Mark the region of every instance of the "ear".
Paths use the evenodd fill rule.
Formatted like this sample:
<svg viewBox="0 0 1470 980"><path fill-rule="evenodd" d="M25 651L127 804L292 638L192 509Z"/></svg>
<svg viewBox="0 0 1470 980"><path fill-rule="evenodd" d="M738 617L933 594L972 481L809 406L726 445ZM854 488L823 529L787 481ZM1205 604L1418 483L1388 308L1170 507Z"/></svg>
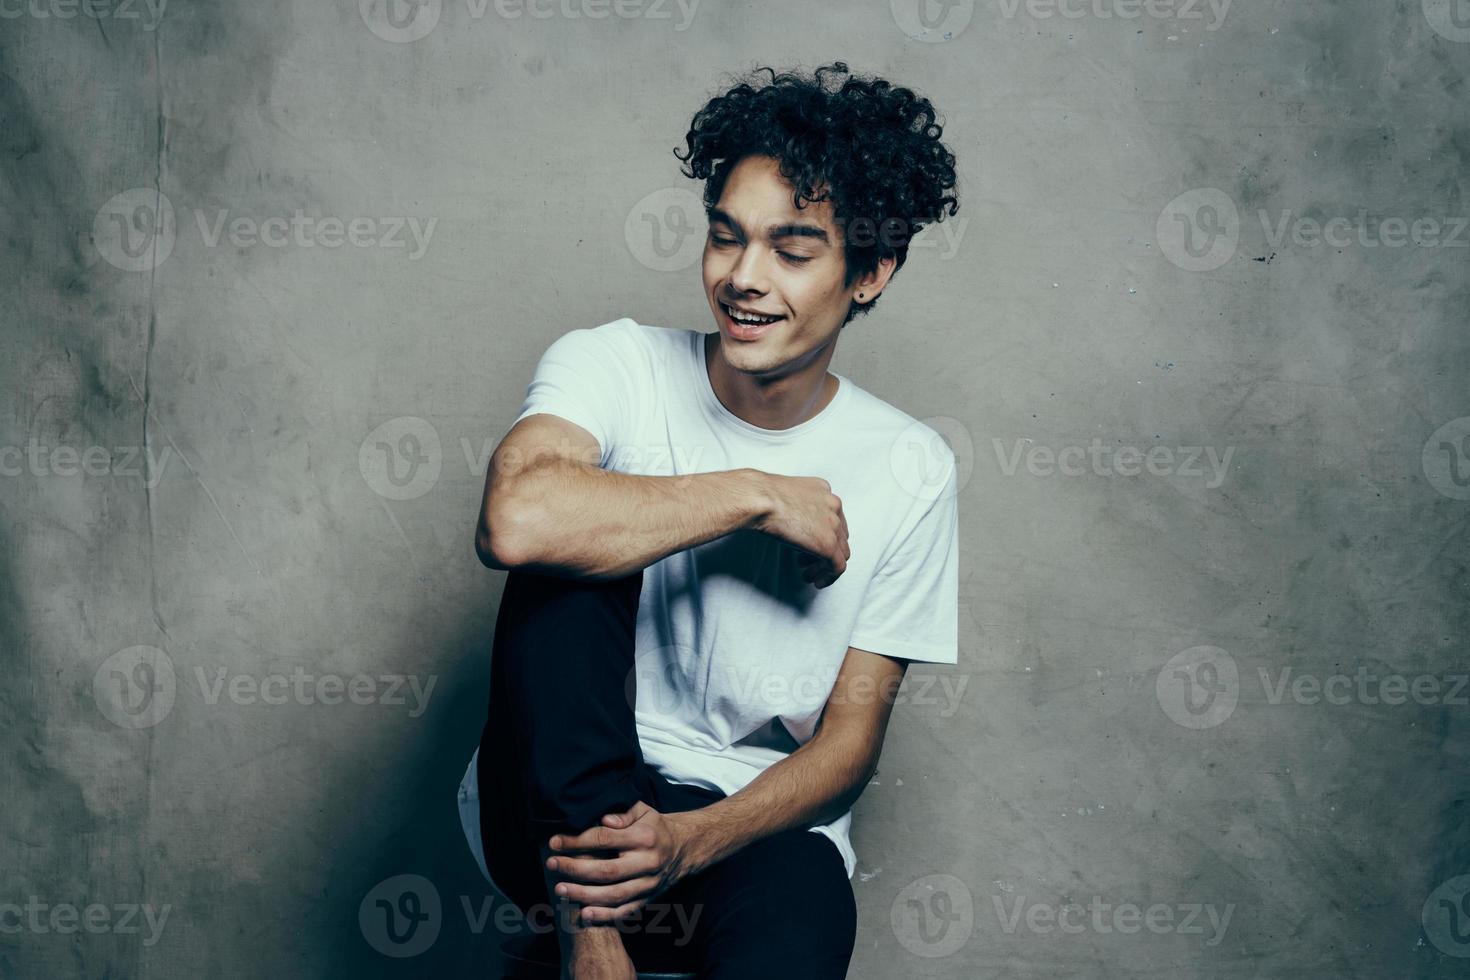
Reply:
<svg viewBox="0 0 1470 980"><path fill-rule="evenodd" d="M872 302L886 286L896 268L896 259L890 256L880 259L876 268L855 280L851 288L851 300L863 306Z"/></svg>

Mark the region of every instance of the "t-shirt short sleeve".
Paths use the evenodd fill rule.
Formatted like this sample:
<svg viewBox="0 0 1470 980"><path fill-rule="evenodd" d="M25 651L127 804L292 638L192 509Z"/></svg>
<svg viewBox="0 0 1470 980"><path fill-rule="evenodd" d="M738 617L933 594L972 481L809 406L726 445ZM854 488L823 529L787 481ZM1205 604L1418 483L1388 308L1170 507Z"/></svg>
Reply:
<svg viewBox="0 0 1470 980"><path fill-rule="evenodd" d="M849 645L855 648L900 659L947 664L958 663L958 539L957 466L951 454L946 479L935 483L941 488L916 521L908 525L900 542L884 561L868 585Z"/></svg>
<svg viewBox="0 0 1470 980"><path fill-rule="evenodd" d="M628 317L595 327L574 329L555 340L541 356L515 422L534 414L545 413L556 415L585 429L597 440L601 451L601 466L606 467L616 447L632 441L650 386L648 356L639 336L640 326Z"/></svg>

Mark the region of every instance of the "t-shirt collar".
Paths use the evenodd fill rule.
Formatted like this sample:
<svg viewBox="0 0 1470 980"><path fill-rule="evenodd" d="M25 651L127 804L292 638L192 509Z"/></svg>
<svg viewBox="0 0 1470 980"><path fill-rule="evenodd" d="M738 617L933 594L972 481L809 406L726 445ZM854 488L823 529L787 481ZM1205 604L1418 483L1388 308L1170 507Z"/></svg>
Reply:
<svg viewBox="0 0 1470 980"><path fill-rule="evenodd" d="M851 384L844 376L834 371L830 371L838 381L838 388L827 405L813 417L792 427L781 429L768 429L753 424L736 415L723 405L713 389L704 358L705 332L691 331L690 363L697 377L696 386L701 401L712 416L749 435L769 441L787 441L806 434L822 425L840 411L841 404L846 400Z"/></svg>

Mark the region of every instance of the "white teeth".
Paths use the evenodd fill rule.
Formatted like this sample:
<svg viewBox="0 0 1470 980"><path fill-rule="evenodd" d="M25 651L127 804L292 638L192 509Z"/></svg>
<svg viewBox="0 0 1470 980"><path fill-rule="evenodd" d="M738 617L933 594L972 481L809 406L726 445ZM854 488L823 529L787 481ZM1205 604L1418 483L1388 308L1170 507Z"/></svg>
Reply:
<svg viewBox="0 0 1470 980"><path fill-rule="evenodd" d="M731 318L737 322L750 325L761 325L774 322L781 317L758 317L745 314L735 310L727 305L724 308Z"/></svg>

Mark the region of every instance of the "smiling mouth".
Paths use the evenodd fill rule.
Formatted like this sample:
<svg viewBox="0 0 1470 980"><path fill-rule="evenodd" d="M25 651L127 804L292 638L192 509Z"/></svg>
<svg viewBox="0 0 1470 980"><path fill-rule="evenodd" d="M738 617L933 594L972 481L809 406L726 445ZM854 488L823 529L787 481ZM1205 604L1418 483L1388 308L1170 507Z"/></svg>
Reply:
<svg viewBox="0 0 1470 980"><path fill-rule="evenodd" d="M785 319L781 316L768 316L752 314L738 310L720 301L719 305L734 336L740 339L753 339L763 334L773 325Z"/></svg>

